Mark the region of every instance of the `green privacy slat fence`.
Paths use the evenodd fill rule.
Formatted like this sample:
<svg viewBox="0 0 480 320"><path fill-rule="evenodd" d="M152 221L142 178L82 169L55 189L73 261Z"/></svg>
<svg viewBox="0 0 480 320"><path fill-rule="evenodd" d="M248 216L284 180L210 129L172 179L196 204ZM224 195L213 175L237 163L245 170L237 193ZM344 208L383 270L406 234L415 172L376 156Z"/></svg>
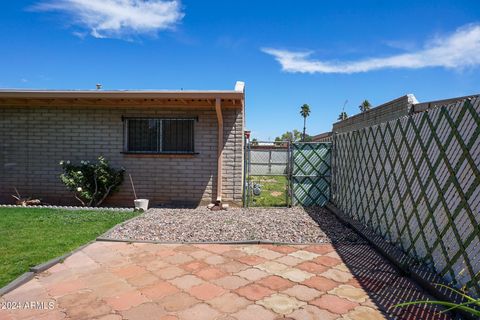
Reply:
<svg viewBox="0 0 480 320"><path fill-rule="evenodd" d="M292 172L291 176L292 190L292 204L303 206L323 206L330 198L331 162L331 143L294 143L292 146Z"/></svg>
<svg viewBox="0 0 480 320"><path fill-rule="evenodd" d="M355 219L364 223L418 261L427 265L457 288L463 288L476 297L480 295L480 138L480 97L473 98L414 115L356 131L334 135L333 184L333 200L334 204Z"/></svg>

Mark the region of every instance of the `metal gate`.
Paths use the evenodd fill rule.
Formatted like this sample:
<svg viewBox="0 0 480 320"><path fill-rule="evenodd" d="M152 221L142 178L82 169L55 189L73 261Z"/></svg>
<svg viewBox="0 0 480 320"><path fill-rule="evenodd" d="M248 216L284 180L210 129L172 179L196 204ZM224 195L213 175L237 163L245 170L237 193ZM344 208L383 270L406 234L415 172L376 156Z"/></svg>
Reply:
<svg viewBox="0 0 480 320"><path fill-rule="evenodd" d="M331 167L331 163L332 143L294 143L292 146L292 171L291 175L292 191L292 204L302 206L323 206L329 201L330 197Z"/></svg>
<svg viewBox="0 0 480 320"><path fill-rule="evenodd" d="M330 199L331 159L331 143L292 143L275 141L277 142L265 142L245 143L245 171L244 206L274 207L285 207L293 205L304 206L322 206Z"/></svg>
<svg viewBox="0 0 480 320"><path fill-rule="evenodd" d="M257 142L246 144L246 149L244 205L248 207L250 206L269 207L285 207L291 205L290 187L291 187L289 176L291 171L290 146L290 142Z"/></svg>

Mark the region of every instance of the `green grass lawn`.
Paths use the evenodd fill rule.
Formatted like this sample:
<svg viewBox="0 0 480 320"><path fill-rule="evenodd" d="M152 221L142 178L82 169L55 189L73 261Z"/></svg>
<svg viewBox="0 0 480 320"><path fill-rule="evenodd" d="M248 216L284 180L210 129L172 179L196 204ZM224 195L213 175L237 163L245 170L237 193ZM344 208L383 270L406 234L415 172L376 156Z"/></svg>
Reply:
<svg viewBox="0 0 480 320"><path fill-rule="evenodd" d="M71 251L80 246L94 239L115 225L136 215L134 212L90 211L74 211L54 209L32 208L0 208L0 287L5 285L23 273L29 271L29 268Z"/></svg>
<svg viewBox="0 0 480 320"><path fill-rule="evenodd" d="M249 178L251 182L260 183L262 192L259 196L250 195L250 206L267 207L287 207L287 200L286 196L288 180L286 176L252 176Z"/></svg>

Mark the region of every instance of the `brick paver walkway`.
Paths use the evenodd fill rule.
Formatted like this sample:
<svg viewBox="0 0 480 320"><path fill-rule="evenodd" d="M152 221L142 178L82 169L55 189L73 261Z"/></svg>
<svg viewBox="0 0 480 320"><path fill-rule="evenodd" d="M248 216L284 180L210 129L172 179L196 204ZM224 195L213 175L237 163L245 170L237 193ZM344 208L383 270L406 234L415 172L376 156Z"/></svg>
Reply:
<svg viewBox="0 0 480 320"><path fill-rule="evenodd" d="M412 299L426 299L426 294L407 278L403 277L368 245L277 245L163 245L159 244L96 242L71 256L0 299L5 303L33 301L37 303L35 308L28 310L0 310L0 319L166 319L198 320L207 319L259 320L288 319L349 319L353 320L384 319L388 309L392 304ZM395 309L388 314L399 319L447 319L431 308L414 307L406 309Z"/></svg>

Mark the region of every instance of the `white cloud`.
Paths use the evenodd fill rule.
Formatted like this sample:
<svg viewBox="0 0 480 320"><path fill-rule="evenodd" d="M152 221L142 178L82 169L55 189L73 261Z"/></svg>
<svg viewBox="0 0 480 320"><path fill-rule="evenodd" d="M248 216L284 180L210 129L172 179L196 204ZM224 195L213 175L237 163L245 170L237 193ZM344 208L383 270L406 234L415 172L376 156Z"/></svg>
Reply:
<svg viewBox="0 0 480 320"><path fill-rule="evenodd" d="M90 34L97 38L123 38L141 34L153 34L159 31L173 28L184 16L179 0L150 0L146 1L140 0L47 0L33 7L34 10L45 11L58 11L66 13L73 18L73 22L87 29ZM75 34L84 34L78 32Z"/></svg>
<svg viewBox="0 0 480 320"><path fill-rule="evenodd" d="M440 67L456 69L480 65L480 24L463 26L450 35L445 37L438 37L428 43L420 50L410 52L387 57L369 58L351 61L324 61L311 59L312 51L293 51L270 48L262 48L262 51L273 56L281 65L283 71L294 73L356 73L389 68L401 68L416 69L428 67Z"/></svg>

